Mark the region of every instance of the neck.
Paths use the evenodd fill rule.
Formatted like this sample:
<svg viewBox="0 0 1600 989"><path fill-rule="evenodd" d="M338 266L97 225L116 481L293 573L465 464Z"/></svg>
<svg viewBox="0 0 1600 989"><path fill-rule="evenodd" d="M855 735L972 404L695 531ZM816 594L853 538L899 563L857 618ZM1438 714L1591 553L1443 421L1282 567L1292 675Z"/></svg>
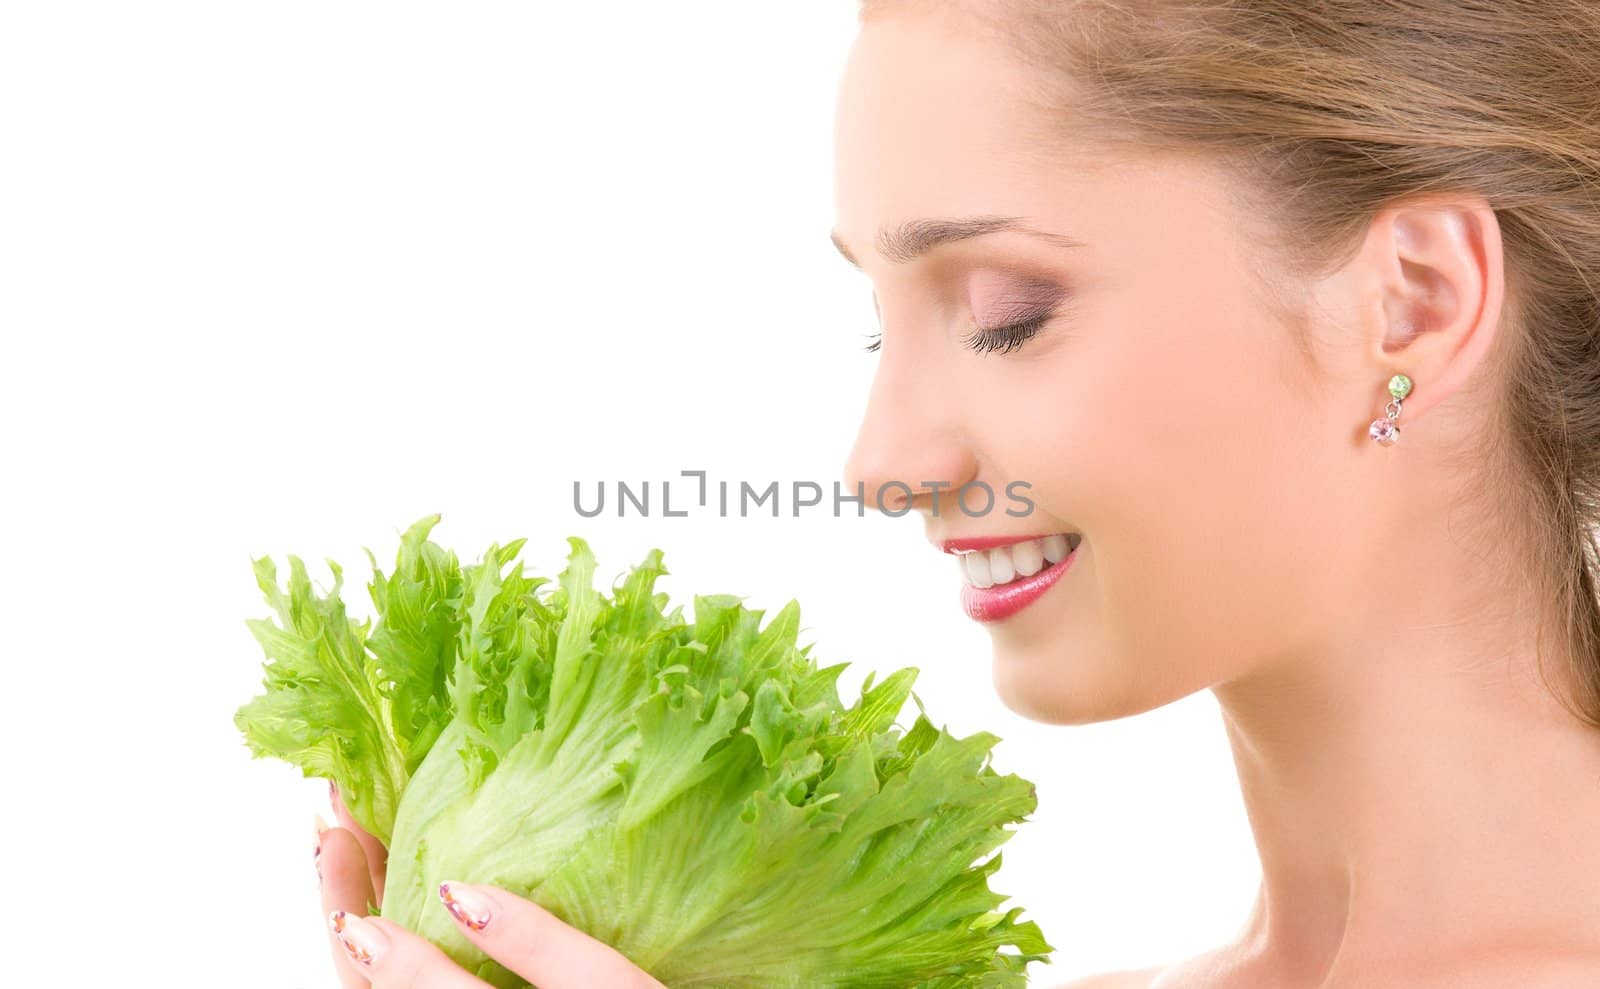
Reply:
<svg viewBox="0 0 1600 989"><path fill-rule="evenodd" d="M1332 972L1382 959L1451 952L1523 935L1547 943L1593 944L1600 920L1600 730L1585 724L1559 703L1555 690L1571 688L1562 638L1546 632L1545 685L1537 666L1535 603L1494 593L1463 593L1459 582L1397 578L1373 594L1373 613L1353 619L1345 628L1359 630L1313 658L1267 668L1216 688L1262 866L1262 884L1242 942L1250 957L1286 976L1285 984L1319 984ZM1407 573L1470 574L1464 561L1444 558L1412 558Z"/></svg>

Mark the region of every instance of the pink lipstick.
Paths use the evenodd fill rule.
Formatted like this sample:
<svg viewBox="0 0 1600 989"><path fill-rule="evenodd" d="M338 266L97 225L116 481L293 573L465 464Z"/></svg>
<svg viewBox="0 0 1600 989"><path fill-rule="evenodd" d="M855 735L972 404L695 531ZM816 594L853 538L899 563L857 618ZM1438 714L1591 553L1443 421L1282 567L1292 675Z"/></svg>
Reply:
<svg viewBox="0 0 1600 989"><path fill-rule="evenodd" d="M962 557L964 585L961 592L962 605L969 617L981 622L996 622L1015 614L1041 596L1073 566L1082 537L1074 532L1039 536L997 536L947 540L939 544L945 551ZM996 547L1015 547L1009 554L987 554ZM1022 577L1018 572L1038 568L1034 573Z"/></svg>

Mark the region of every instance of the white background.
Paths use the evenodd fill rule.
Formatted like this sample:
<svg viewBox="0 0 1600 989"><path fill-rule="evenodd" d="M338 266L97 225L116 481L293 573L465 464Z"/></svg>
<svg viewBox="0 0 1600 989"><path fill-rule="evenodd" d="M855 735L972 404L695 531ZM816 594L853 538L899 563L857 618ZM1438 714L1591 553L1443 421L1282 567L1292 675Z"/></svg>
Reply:
<svg viewBox="0 0 1600 989"><path fill-rule="evenodd" d="M959 611L956 568L925 543L920 518L836 517L578 517L572 482L660 481L695 468L731 482L833 482L843 469L876 358L860 349L875 326L868 282L832 250L832 121L838 76L855 28L855 3L236 3L14 3L0 7L0 370L6 535L2 581L7 838L5 984L332 987L311 858L313 812L326 809L323 785L281 762L250 759L231 717L259 688L262 656L244 621L268 614L249 566L254 556L300 554L326 586L326 557L347 566L347 601L367 615L365 546L388 568L402 528L437 510L436 540L470 558L494 541L529 536L524 558L547 573L560 568L569 533L590 540L607 583L658 545L671 572L658 586L674 595L733 592L766 609L796 597L819 660L852 662L840 685L848 701L867 670L919 666L918 696L952 733L995 732L995 767L1036 781L1040 808L1007 845L993 886L1040 923L1058 953L1033 983L1170 960L1219 944L1243 922L1259 874L1215 704L1209 693L1121 722L1069 728L1033 724L1003 708L991 690L987 633Z"/></svg>

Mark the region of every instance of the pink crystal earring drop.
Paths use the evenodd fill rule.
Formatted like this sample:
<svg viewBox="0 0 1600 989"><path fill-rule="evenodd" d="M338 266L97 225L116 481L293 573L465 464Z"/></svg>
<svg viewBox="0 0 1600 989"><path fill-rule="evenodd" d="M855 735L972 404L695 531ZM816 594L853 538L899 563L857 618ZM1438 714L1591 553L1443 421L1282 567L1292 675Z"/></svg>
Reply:
<svg viewBox="0 0 1600 989"><path fill-rule="evenodd" d="M1400 430L1395 422L1401 411L1402 400L1412 391L1412 381L1406 374L1396 374L1389 381L1387 386L1392 399L1385 407L1385 417L1374 420L1369 428L1369 437L1383 445L1393 445L1398 439Z"/></svg>

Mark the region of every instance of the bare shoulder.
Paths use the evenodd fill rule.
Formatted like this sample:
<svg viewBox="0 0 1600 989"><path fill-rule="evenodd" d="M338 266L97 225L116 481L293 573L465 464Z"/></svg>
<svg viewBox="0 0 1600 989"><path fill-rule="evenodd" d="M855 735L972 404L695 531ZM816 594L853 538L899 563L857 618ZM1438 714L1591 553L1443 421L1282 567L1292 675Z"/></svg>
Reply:
<svg viewBox="0 0 1600 989"><path fill-rule="evenodd" d="M1099 974L1076 979L1053 988L1055 989L1147 989L1158 975L1163 971L1162 965L1143 969Z"/></svg>

